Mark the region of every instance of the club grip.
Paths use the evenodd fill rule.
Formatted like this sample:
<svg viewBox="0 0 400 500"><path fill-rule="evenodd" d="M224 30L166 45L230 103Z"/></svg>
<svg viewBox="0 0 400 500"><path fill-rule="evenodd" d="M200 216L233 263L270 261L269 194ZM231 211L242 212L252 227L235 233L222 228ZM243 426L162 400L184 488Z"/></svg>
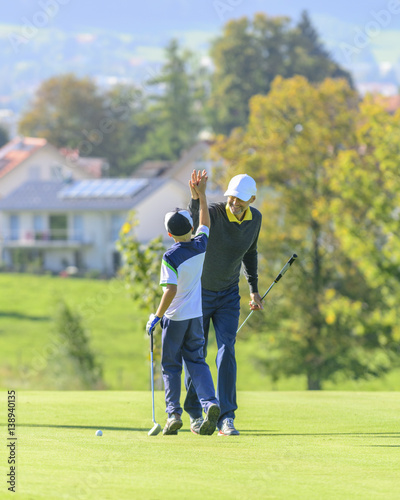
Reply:
<svg viewBox="0 0 400 500"><path fill-rule="evenodd" d="M287 270L292 264L297 257L297 254L294 253L288 261L284 266L278 275L275 279L275 283L276 283L280 280Z"/></svg>

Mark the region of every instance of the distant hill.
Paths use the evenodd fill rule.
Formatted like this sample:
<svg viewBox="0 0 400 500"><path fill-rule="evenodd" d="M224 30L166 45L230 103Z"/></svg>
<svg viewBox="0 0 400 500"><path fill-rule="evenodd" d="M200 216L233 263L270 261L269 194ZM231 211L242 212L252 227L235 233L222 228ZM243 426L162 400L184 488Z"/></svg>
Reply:
<svg viewBox="0 0 400 500"><path fill-rule="evenodd" d="M15 0L4 9L0 29L0 67L5 78L0 79L0 108L10 108L18 113L24 108L38 85L45 79L57 74L68 72L95 77L100 84L107 85L117 81L140 83L158 70L163 61L165 45L173 37L179 38L182 44L202 56L206 55L210 41L221 32L222 25L231 17L253 16L255 12L265 9L266 0L205 0L201 2L186 0L155 0L127 2L122 0L99 4L93 0L84 0L79 3L63 0L37 2L32 0ZM269 15L288 15L296 23L303 9L307 9L324 43L338 62L351 71L357 84L375 83L396 89L400 84L400 66L398 50L400 43L400 15L382 12L389 6L376 7L378 1L350 2L322 2L315 0L289 0L283 4L268 4ZM53 10L46 10L43 5L53 5Z"/></svg>

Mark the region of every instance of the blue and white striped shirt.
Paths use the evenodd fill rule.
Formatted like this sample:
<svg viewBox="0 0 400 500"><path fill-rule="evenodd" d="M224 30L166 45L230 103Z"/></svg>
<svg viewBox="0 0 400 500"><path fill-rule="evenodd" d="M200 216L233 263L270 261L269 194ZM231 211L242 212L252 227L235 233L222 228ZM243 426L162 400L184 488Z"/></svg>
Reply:
<svg viewBox="0 0 400 500"><path fill-rule="evenodd" d="M209 228L206 226L199 226L195 236L191 241L185 242L177 242L168 249L163 256L161 268L160 281L160 286L165 286L169 284L177 285L177 292L170 306L165 313L166 317L175 321L181 321L202 316L201 285L201 277L209 233Z"/></svg>

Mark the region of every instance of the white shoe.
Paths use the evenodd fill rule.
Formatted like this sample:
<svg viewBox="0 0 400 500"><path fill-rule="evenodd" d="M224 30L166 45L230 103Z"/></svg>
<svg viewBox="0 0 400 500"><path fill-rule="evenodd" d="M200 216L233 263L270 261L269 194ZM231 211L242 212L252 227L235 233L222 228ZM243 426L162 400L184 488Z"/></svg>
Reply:
<svg viewBox="0 0 400 500"><path fill-rule="evenodd" d="M200 428L204 421L203 417L201 417L194 419L190 418L190 428L192 433L196 434L200 434Z"/></svg>
<svg viewBox="0 0 400 500"><path fill-rule="evenodd" d="M239 435L241 433L235 429L234 424L234 419L232 418L226 418L222 421L222 425L219 427L219 431L218 435L221 436Z"/></svg>

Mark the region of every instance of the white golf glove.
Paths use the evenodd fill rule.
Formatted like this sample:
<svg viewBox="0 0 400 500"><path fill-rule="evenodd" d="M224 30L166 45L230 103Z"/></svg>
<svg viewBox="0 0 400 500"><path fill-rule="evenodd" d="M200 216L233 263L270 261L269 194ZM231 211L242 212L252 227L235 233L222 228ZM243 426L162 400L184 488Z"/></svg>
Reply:
<svg viewBox="0 0 400 500"><path fill-rule="evenodd" d="M148 334L149 335L153 332L157 324L160 322L161 318L157 316L154 314L150 314L149 319L146 326L146 331Z"/></svg>

